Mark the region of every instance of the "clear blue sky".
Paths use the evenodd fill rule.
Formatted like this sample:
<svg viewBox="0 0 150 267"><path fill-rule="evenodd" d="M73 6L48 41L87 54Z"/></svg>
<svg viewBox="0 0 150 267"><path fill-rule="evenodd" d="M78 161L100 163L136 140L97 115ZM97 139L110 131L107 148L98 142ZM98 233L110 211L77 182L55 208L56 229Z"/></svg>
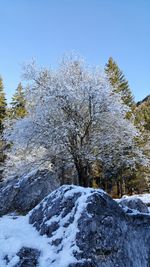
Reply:
<svg viewBox="0 0 150 267"><path fill-rule="evenodd" d="M5 0L0 2L0 63L0 73L3 78L8 100L21 80L21 67L22 63L29 60L33 57L36 58L38 63L45 66L56 66L59 58L63 55L64 52L74 50L81 54L90 64L100 64L103 66L111 55L117 62L123 71L137 100L144 98L148 94L150 94L150 0Z"/></svg>

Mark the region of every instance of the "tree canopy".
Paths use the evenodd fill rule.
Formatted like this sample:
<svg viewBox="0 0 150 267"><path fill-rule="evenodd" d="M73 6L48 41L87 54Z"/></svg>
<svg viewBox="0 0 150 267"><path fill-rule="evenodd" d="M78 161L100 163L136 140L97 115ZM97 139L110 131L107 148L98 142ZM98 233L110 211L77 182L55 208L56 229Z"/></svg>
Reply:
<svg viewBox="0 0 150 267"><path fill-rule="evenodd" d="M126 80L124 75L122 71L120 69L116 62L114 61L112 57L110 57L107 64L106 63L105 72L107 73L109 80L111 84L114 89L114 92L119 93L121 94L121 98L124 104L128 105L131 108L134 103L134 101L133 96L129 87L128 81Z"/></svg>
<svg viewBox="0 0 150 267"><path fill-rule="evenodd" d="M26 93L26 106L28 115L24 118L17 121L14 125L7 128L5 135L7 141L14 144L8 154L7 163L7 167L8 175L14 171L15 173L26 172L37 166L43 166L48 168L53 163L58 165L63 158L64 163L72 162L76 168L80 185L88 186L90 177L90 165L97 160L101 161L104 173L112 170L115 172L123 166L129 167L130 166L134 167L137 162L143 165L145 161L142 151L136 147L135 138L139 135L138 131L131 121L126 119L125 115L129 108L122 102L119 94L113 91L113 89L104 73L98 69L92 70L86 66L82 60L70 58L63 60L60 66L56 71L44 69L38 69L34 63L27 65L24 77L32 82Z"/></svg>

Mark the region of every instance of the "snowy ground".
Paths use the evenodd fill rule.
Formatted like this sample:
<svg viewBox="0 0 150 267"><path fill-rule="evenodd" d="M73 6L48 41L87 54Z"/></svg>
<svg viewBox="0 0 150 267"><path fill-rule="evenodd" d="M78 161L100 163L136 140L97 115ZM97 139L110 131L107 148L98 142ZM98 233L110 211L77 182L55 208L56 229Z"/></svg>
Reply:
<svg viewBox="0 0 150 267"><path fill-rule="evenodd" d="M50 244L51 240L45 236L41 236L32 225L28 223L28 216L15 216L17 217L7 215L0 218L0 267L14 267L19 261L19 257L15 255L19 252L22 247L27 247L37 249L41 252L39 262L39 267L59 267L57 266L65 267L69 265L69 263L75 262L75 258L72 255L71 251L64 248L59 256L56 251L52 248ZM10 262L8 264L6 258L6 254ZM49 263L54 259L56 260L52 263ZM69 243L68 246L69 248Z"/></svg>
<svg viewBox="0 0 150 267"><path fill-rule="evenodd" d="M40 260L40 266L42 267L46 267L46 261L51 255L52 257L50 248L48 244L48 240L49 239L44 236L40 236L39 234L33 226L28 223L28 216L3 216L0 220L0 267L12 267L19 261L19 257L15 255L17 254L22 247L26 247L35 248L41 251L42 252ZM4 258L7 254L10 261L8 265L5 259Z"/></svg>

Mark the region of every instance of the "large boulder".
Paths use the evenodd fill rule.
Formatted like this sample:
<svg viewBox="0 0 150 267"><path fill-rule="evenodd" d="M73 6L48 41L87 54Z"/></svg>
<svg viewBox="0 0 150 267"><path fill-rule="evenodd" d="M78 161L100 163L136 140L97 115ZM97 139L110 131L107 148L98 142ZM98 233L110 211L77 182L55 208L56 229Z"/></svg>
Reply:
<svg viewBox="0 0 150 267"><path fill-rule="evenodd" d="M123 207L125 211L130 213L131 212L135 212L133 213L137 212L144 213L149 213L149 211L147 205L143 203L141 199L137 197L130 198L130 197L128 198L121 198L118 202L120 205L121 206Z"/></svg>
<svg viewBox="0 0 150 267"><path fill-rule="evenodd" d="M106 193L101 190L87 189L75 186L62 186L48 196L36 207L30 212L29 221L39 232L43 237L47 235L51 253L46 266L57 267L118 267L150 267L150 214L134 213L128 214L113 200Z"/></svg>
<svg viewBox="0 0 150 267"><path fill-rule="evenodd" d="M25 214L32 209L46 196L53 191L58 187L59 187L59 182L54 173L47 170L43 170L39 171L40 170L29 173L28 175L27 175L20 178L15 178L1 183L0 186L0 216L15 211L22 214Z"/></svg>

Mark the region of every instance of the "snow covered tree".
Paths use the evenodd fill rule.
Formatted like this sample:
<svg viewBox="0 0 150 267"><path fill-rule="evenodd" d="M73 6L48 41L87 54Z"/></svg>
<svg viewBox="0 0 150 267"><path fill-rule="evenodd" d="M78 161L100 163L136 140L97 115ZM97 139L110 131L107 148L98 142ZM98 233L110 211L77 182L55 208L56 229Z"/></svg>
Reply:
<svg viewBox="0 0 150 267"><path fill-rule="evenodd" d="M25 94L21 83L19 83L15 93L13 97L12 96L11 108L9 110L9 115L10 117L15 119L22 118L26 115L25 102Z"/></svg>
<svg viewBox="0 0 150 267"><path fill-rule="evenodd" d="M105 71L108 76L110 82L116 93L120 93L121 97L122 100L124 104L129 105L127 106L132 107L134 103L133 98L132 92L131 91L129 87L128 81L126 80L124 75L122 71L119 68L116 62L110 57L107 64L106 63Z"/></svg>
<svg viewBox="0 0 150 267"><path fill-rule="evenodd" d="M31 85L26 92L26 106L28 115L24 118L17 121L13 126L8 124L5 136L9 142L14 143L8 154L7 161L7 176L15 174L21 175L37 167L47 168L53 164L57 169L62 161L66 164L73 163L77 171L78 175L79 184L83 186L89 186L91 175L90 166L97 160L101 161L105 175L109 170L116 169L120 169L122 165L127 167L131 166L134 167L136 162L144 162L142 151L137 148L134 140L139 133L131 121L125 119L125 115L128 109L127 106L122 104L119 94L112 93L112 88L105 74L97 68L94 70L87 68L82 60L70 57L69 59L63 59L61 65L57 71L36 68L35 63L29 64L26 68L24 77L31 81Z"/></svg>

